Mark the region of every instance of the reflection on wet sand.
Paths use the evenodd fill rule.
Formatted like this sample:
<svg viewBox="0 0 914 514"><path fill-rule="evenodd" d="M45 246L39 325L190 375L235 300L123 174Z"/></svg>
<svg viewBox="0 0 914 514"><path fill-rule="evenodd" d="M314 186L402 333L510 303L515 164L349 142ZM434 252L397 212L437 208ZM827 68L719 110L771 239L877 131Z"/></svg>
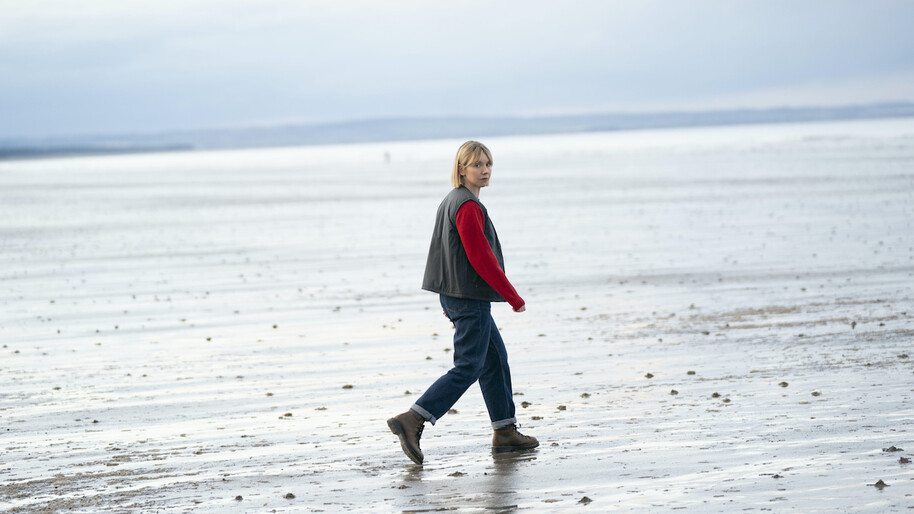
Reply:
<svg viewBox="0 0 914 514"><path fill-rule="evenodd" d="M487 464L479 458L474 458L471 474L459 471L447 472L452 468L440 469L428 469L422 466L404 464L404 468L400 471L396 490L399 494L399 503L405 506L403 512L428 512L446 510L484 510L488 512L509 512L518 509L518 492L524 489L524 467L528 468L537 458L538 449L507 453L491 453L491 462Z"/></svg>

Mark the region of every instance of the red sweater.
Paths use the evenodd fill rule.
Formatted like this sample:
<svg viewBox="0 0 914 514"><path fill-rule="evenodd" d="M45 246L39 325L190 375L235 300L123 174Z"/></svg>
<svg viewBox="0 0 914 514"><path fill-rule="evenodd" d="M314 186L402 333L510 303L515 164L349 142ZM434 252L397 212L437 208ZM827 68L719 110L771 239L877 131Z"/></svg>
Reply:
<svg viewBox="0 0 914 514"><path fill-rule="evenodd" d="M456 217L456 223L457 229L470 263L483 280L487 283L509 303L515 311L525 305L525 301L521 298L509 281L500 266L484 234L484 216L481 208L473 201L467 201L458 210Z"/></svg>

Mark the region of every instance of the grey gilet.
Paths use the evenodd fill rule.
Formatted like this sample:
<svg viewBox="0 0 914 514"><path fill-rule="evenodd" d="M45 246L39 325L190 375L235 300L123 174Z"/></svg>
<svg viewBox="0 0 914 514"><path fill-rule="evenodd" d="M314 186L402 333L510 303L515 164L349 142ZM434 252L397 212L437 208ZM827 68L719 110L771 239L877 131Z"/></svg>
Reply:
<svg viewBox="0 0 914 514"><path fill-rule="evenodd" d="M483 212L485 222L484 234L501 268L505 269L501 246L494 226L488 215L486 208L469 190L462 186L452 190L443 200L438 209L435 227L432 235L423 282L422 289L454 297L494 302L505 301L476 271L470 263L456 226L456 216L460 207L469 200L477 203Z"/></svg>

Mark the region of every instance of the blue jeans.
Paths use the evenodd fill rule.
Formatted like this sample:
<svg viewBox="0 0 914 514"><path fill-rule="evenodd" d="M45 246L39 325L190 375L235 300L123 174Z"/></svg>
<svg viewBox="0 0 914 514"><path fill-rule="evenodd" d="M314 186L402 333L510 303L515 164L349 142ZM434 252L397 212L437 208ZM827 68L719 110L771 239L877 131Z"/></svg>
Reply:
<svg viewBox="0 0 914 514"><path fill-rule="evenodd" d="M454 344L454 367L436 381L416 402L411 409L433 424L447 412L473 383L478 380L493 428L497 430L516 423L510 372L505 347L491 313L491 306L489 302L440 295L440 302L447 316L455 325Z"/></svg>

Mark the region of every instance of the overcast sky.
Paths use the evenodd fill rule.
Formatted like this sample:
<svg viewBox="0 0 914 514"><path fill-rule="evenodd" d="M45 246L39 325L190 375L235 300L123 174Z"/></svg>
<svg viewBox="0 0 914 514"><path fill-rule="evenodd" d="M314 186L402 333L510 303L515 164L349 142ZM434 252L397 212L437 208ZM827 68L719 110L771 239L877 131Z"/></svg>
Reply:
<svg viewBox="0 0 914 514"><path fill-rule="evenodd" d="M860 0L558 0L554 1L288 0L0 0L0 137L157 131L186 128L444 115L512 115L842 104L914 99L914 1Z"/></svg>

